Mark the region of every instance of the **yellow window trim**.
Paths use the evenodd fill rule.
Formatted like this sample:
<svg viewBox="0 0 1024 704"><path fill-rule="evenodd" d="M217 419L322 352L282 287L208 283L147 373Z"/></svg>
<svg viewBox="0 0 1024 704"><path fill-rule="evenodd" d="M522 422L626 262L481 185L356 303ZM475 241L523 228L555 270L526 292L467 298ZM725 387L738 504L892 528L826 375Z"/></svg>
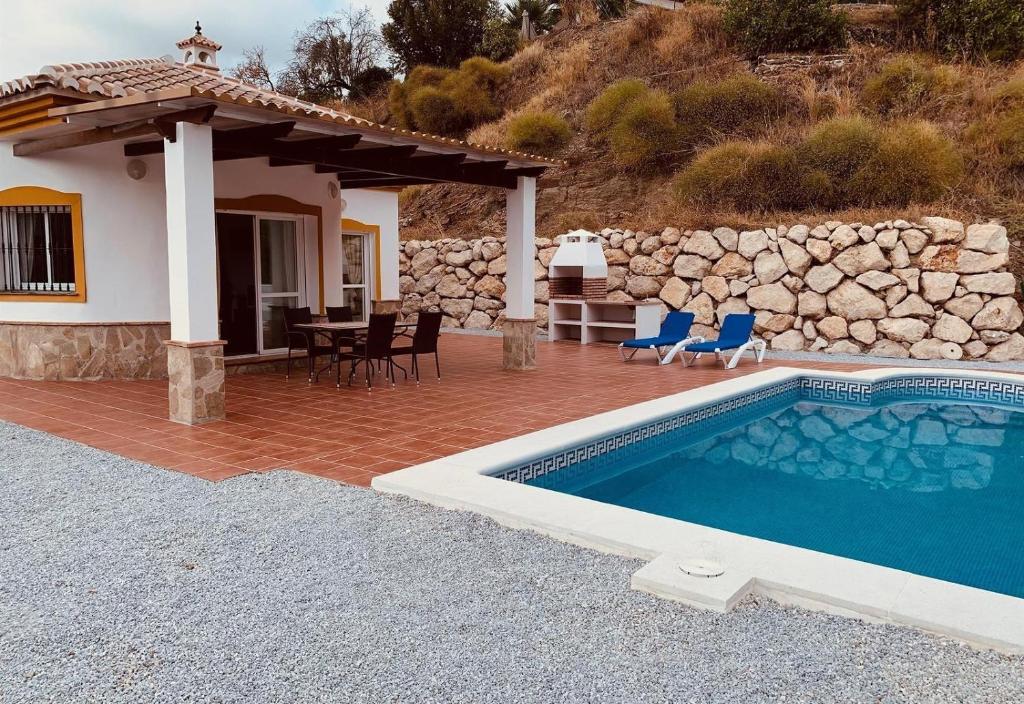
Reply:
<svg viewBox="0 0 1024 704"><path fill-rule="evenodd" d="M215 198L215 210L235 210L312 216L316 218L317 226L319 307L320 314L325 314L324 269L324 240L322 210L320 206L303 203L289 197L273 194L264 194L238 198Z"/></svg>
<svg viewBox="0 0 1024 704"><path fill-rule="evenodd" d="M17 302L86 303L86 287L84 241L84 232L82 222L82 196L77 193L66 193L38 186L19 186L0 191L0 206L70 206L71 216L76 292L72 294L60 293L0 293L0 301Z"/></svg>
<svg viewBox="0 0 1024 704"><path fill-rule="evenodd" d="M341 227L342 233L348 232L353 233L362 233L372 235L374 242L374 263L375 279L374 284L375 300L381 300L381 238L379 225L366 223L353 219L343 218L341 222Z"/></svg>

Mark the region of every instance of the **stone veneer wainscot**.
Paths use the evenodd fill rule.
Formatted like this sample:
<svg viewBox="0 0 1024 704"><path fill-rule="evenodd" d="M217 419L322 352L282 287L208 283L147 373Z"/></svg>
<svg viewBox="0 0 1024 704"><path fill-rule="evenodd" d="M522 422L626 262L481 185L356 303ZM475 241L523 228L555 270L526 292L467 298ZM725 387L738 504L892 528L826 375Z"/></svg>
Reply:
<svg viewBox="0 0 1024 704"><path fill-rule="evenodd" d="M164 322L89 323L56 323L0 322L0 377L41 380L163 379L167 378L167 355L163 341L170 337L170 325Z"/></svg>

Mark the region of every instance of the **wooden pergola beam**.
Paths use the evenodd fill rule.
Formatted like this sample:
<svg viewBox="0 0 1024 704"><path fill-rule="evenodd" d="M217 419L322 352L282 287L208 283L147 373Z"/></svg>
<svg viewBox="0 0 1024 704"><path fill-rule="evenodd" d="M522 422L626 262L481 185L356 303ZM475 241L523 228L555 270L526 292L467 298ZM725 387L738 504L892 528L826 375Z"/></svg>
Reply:
<svg viewBox="0 0 1024 704"><path fill-rule="evenodd" d="M15 156L32 156L58 150L93 145L113 141L163 133L169 123L173 132L173 122L182 121L189 122L207 120L213 115L216 106L203 107L170 113L151 120L126 127L121 125L94 128L81 132L28 141L14 145L13 152Z"/></svg>

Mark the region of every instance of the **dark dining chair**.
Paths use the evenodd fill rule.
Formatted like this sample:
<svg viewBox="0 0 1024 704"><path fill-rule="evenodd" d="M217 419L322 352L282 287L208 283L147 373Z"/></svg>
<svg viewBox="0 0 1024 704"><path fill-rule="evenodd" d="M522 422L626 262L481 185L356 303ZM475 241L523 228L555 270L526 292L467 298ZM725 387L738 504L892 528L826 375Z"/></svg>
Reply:
<svg viewBox="0 0 1024 704"><path fill-rule="evenodd" d="M384 313L380 314L371 314L365 336L358 339L350 352L338 352L338 363L337 385L340 389L341 366L340 362L345 359L352 361L348 381L350 386L359 363L364 364L365 377L368 390L372 389L372 365L374 361L385 363L388 377L393 386L395 382L394 367L392 356L392 345L397 317L396 313Z"/></svg>
<svg viewBox="0 0 1024 704"><path fill-rule="evenodd" d="M284 309L284 317L287 346L287 365L286 378L290 380L290 374L292 367L292 350L297 349L304 349L307 354L308 380L312 382L315 369L315 360L320 355L330 356L334 354L334 345L318 343L317 333L313 331L296 329L295 325L312 323L312 316L310 307Z"/></svg>
<svg viewBox="0 0 1024 704"><path fill-rule="evenodd" d="M441 377L438 350L438 343L443 313L439 312L420 312L416 322L415 330L412 336L402 336L397 339L411 339L411 344L392 348L391 353L393 357L403 355L410 355L412 359L412 370L418 383L420 382L418 356L423 355L433 354L435 358L435 365L438 381Z"/></svg>
<svg viewBox="0 0 1024 704"><path fill-rule="evenodd" d="M353 309L349 306L329 306L325 308L328 321L332 323L345 323L354 321ZM344 331L336 334L335 339L339 347L353 347L356 340L356 335L354 331Z"/></svg>

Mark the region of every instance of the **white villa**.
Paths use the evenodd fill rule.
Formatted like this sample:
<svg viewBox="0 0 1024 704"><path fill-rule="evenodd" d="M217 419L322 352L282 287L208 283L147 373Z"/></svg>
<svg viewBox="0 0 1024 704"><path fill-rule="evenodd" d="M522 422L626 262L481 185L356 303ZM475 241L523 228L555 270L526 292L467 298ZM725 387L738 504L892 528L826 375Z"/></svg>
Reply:
<svg viewBox="0 0 1024 704"><path fill-rule="evenodd" d="M396 307L398 292L398 190L407 185L459 181L508 191L505 367L522 368L533 365L533 315L534 203L537 177L551 160L383 126L222 76L216 58L221 46L203 35L197 23L195 34L177 44L181 57L45 66L38 74L0 83L0 376L36 379L169 378L171 418L193 424L224 417L224 361L272 359L283 349L283 309L309 306L315 314L332 305L350 305L359 316Z"/></svg>

